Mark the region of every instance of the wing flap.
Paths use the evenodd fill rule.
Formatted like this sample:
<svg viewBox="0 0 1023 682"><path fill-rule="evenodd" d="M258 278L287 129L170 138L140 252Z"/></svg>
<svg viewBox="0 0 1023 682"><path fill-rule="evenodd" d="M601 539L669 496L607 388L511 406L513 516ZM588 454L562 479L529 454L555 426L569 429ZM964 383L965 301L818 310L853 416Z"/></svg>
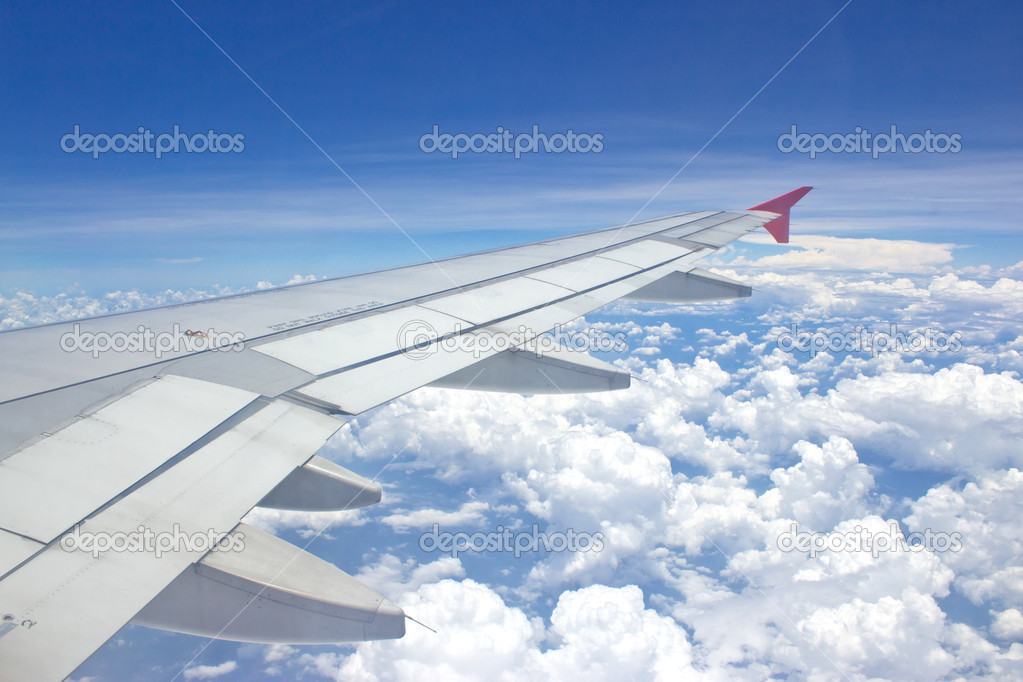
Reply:
<svg viewBox="0 0 1023 682"><path fill-rule="evenodd" d="M632 378L628 372L583 353L559 346L542 352L517 348L507 350L431 383L433 387L534 394L556 394L611 391L628 388Z"/></svg>
<svg viewBox="0 0 1023 682"><path fill-rule="evenodd" d="M687 272L674 271L650 284L622 297L625 299L651 302L684 303L726 300L751 296L752 287L705 270L695 268Z"/></svg>
<svg viewBox="0 0 1023 682"><path fill-rule="evenodd" d="M165 462L205 435L256 398L257 394L194 379L167 376L151 382L0 461L0 527L45 543L52 540ZM152 420L152 415L166 415L171 418Z"/></svg>
<svg viewBox="0 0 1023 682"><path fill-rule="evenodd" d="M333 565L254 527L241 525L224 540L225 550L212 552L180 575L135 616L133 623L189 634L245 642L300 644L327 644L403 637L405 630L405 614L400 608Z"/></svg>
<svg viewBox="0 0 1023 682"><path fill-rule="evenodd" d="M305 464L295 470L258 503L260 507L286 510L309 511L331 511L355 509L375 504L381 500L382 490L379 484L319 456L314 456Z"/></svg>

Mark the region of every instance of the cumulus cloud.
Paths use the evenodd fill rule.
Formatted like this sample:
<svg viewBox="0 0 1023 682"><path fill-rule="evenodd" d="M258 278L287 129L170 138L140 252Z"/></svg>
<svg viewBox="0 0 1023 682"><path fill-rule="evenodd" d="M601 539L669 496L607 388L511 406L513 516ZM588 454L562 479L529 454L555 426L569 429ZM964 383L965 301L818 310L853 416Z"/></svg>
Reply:
<svg viewBox="0 0 1023 682"><path fill-rule="evenodd" d="M1023 516L1023 473L1017 468L982 474L977 481L967 481L961 487L945 484L934 487L913 503L906 523L912 529L924 529L961 534L963 551L941 553L942 561L956 572L955 585L972 601L979 604L990 602L1015 606L1023 605L1023 530L1019 521ZM1003 627L1008 628L1013 621L1012 613L1003 617Z"/></svg>
<svg viewBox="0 0 1023 682"><path fill-rule="evenodd" d="M53 295L37 295L30 292L15 292L6 296L0 294L0 331L36 325L184 303L247 292L250 288L233 289L229 287L215 286L207 289L167 290L153 293L136 290L117 290L97 295L88 293L76 286ZM290 285L316 281L316 275L296 275L283 284ZM201 258L158 259L167 264L186 264L200 262ZM253 289L260 290L282 285L260 280Z"/></svg>
<svg viewBox="0 0 1023 682"><path fill-rule="evenodd" d="M796 674L853 679L935 677L961 672L1012 670L1013 652L988 643L981 633L949 621L939 605L952 586L971 591L981 603L1002 598L1014 576L1012 548L966 565L950 553L905 550L872 554L870 548L811 557L779 549L778 536L793 526L829 536L891 530L890 502L877 494L875 477L857 455L858 444L882 450L893 464L978 475L1013 459L1019 412L1019 380L962 363L937 370L891 357L812 365L779 361L779 352L750 349L751 359L739 373L728 373L714 360L696 357L691 364L662 360L634 367L639 379L629 391L603 395L530 397L424 389L360 418L331 445L354 461L388 461L397 449L408 448L411 471L457 491L472 483L475 497L425 514L471 526L500 506L517 508L541 521L601 532L606 540L600 553L562 553L536 558L519 585L496 590L466 577L465 564L450 557L423 565L387 553L359 576L396 594L406 589L415 617L434 627L431 617L451 628L459 618L497 636L467 615L430 609L441 594L482 601L481 612L510 631L501 635L517 658L533 663L506 669L505 679L524 679L539 672L559 680L555 663L575 655L553 619L565 596L593 589L624 590L631 584L664 585L651 594L637 586L649 617L678 634L679 648L655 655L685 661L699 676L733 678ZM405 650L374 653L382 644L307 659L302 665L364 679L404 679L405 669L388 662L395 656L410 671L440 670L455 677L486 668L462 656L452 665ZM960 521L977 517L923 496L903 521L908 529L957 530ZM939 485L928 496L944 490L1009 510L1016 489L998 477L975 494ZM412 509L380 515L383 527L415 526ZM519 605L544 597L559 605L542 618ZM820 393L815 373L852 373ZM944 510L946 524L923 518L924 509ZM705 474L680 474L675 465L699 466ZM913 663L886 663L896 650ZM648 659L643 676L656 676L655 659ZM742 471L767 483L759 492ZM705 344L716 344L727 335L706 334ZM968 445L979 453L969 460L959 456ZM481 645L489 660L506 655ZM1001 617L1001 631L1010 631L1011 614Z"/></svg>
<svg viewBox="0 0 1023 682"><path fill-rule="evenodd" d="M476 458L463 462L463 468L490 471L495 455L507 469L500 492L511 495L533 516L579 527L600 527L606 538L604 551L596 554L552 556L535 562L520 593L535 596L567 584L625 588L615 581L659 577L678 591L661 597L677 628L695 633L690 643L704 673L716 670L728 676L802 670L822 674L885 675L876 662L889 640L928 659L928 674L944 674L956 666L953 655L943 650L944 618L935 600L947 595L953 572L932 553L905 551L872 556L868 550L810 558L780 551L776 537L792 522L843 534L865 527L881 533L890 527L888 520L870 513L879 504L871 494L875 482L848 439L834 437L817 444L799 440L791 446L799 462L770 472L771 487L759 495L744 478L725 472L691 478L674 473L665 451L639 443L606 423L593 422L594 415L619 415L612 403L562 404L560 414L571 421L589 414L587 425L520 434L514 446L519 458L501 450L505 421L541 423L549 398L486 397L472 402L477 436L494 436L472 442ZM703 396L712 412L721 402L720 390L730 382L712 361L697 359L701 373L662 360L650 378L667 382L676 393ZM401 401L401 417L431 426L417 436L418 443L434 443L433 427L453 438L442 405L461 410L463 393L425 390ZM371 435L372 448L391 447L376 439L389 428L393 414L383 408L360 425L358 436ZM726 568L717 578L693 570L709 556L723 556ZM354 658L334 661L346 671L373 670L362 651ZM418 457L447 459L443 449L424 446ZM426 463L442 481L448 478L447 468ZM839 635L845 628L856 632L855 646ZM908 668L888 668L888 676L912 674ZM908 622L919 622L921 627L896 635ZM623 402L637 399L621 393ZM750 618L751 609L764 616Z"/></svg>
<svg viewBox="0 0 1023 682"><path fill-rule="evenodd" d="M230 295L238 292L226 287L217 287L201 290L192 289L179 291L171 290L155 293L142 292L137 290L107 292L98 296L88 294L78 286L51 296L41 296L26 292L17 292L8 296L0 295L0 331L35 325L189 302L220 296Z"/></svg>
<svg viewBox="0 0 1023 682"><path fill-rule="evenodd" d="M277 533L285 529L297 529L301 536L307 538L320 534L336 526L359 526L367 522L363 510L348 510L328 512L305 512L254 507L243 519L244 522L271 533Z"/></svg>
<svg viewBox="0 0 1023 682"><path fill-rule="evenodd" d="M384 553L377 561L364 565L356 577L380 593L394 598L407 591L416 591L425 584L435 583L447 578L463 578L466 573L459 559L452 557L444 557L428 563L420 564L410 557L402 559L395 555Z"/></svg>
<svg viewBox="0 0 1023 682"><path fill-rule="evenodd" d="M1019 609L1014 608L999 612L993 613L993 621L991 627L991 631L994 636L1003 640L1018 640L1023 638L1023 614Z"/></svg>
<svg viewBox="0 0 1023 682"><path fill-rule="evenodd" d="M874 480L864 464L860 463L851 443L846 438L832 437L822 447L802 440L792 447L800 456L800 462L786 469L776 469L770 477L775 487L765 492L760 503L775 517L791 518L807 528L828 530L843 519L859 517L868 511L867 495L874 486Z"/></svg>
<svg viewBox="0 0 1023 682"><path fill-rule="evenodd" d="M823 652L838 669L855 670L858 677L907 679L915 677L934 679L950 671L954 658L940 646L944 615L932 598L908 588L900 599L885 596L872 604L857 598L838 607L817 609L799 623L800 632L815 649Z"/></svg>
<svg viewBox="0 0 1023 682"><path fill-rule="evenodd" d="M402 531L412 528L425 528L437 524L448 526L456 525L479 524L485 517L484 513L491 508L488 502L466 502L456 511L445 511L434 509L427 509L405 510L382 517L380 521L390 526L396 530Z"/></svg>
<svg viewBox="0 0 1023 682"><path fill-rule="evenodd" d="M214 679L235 671L238 666L237 661L227 661L218 665L203 665L188 668L184 670L183 675L184 679L197 680L203 680Z"/></svg>
<svg viewBox="0 0 1023 682"><path fill-rule="evenodd" d="M824 394L801 391L799 374L786 366L758 372L749 382L752 396L737 393L726 397L720 409L709 417L714 426L738 429L771 450L778 450L806 435L821 437L835 433L883 452L901 467L974 472L1021 462L1018 441L1023 433L1023 383L1006 373L987 373L980 367L962 363L930 373L897 368L871 377L862 374L842 380Z"/></svg>
<svg viewBox="0 0 1023 682"><path fill-rule="evenodd" d="M759 233L746 238L745 242L752 244L765 244L784 252L753 259L741 256L730 260L729 267L767 269L778 271L804 270L821 271L847 271L852 269L873 272L935 272L938 267L952 262L956 244L870 238L853 238L807 234L801 234L788 245L775 245L772 238Z"/></svg>
<svg viewBox="0 0 1023 682"><path fill-rule="evenodd" d="M470 580L460 581L443 580L406 595L402 606L415 612L439 631L435 634L413 626L403 640L361 646L349 657L326 654L322 661L336 678L351 680L415 680L439 676L453 680L526 680L530 679L573 680L582 675L588 679L614 681L625 679L673 680L700 679L692 665L692 649L685 630L669 618L645 607L640 588L595 586L561 594L551 616L549 626L504 603L501 597L485 586Z"/></svg>
<svg viewBox="0 0 1023 682"><path fill-rule="evenodd" d="M633 390L613 395L537 397L478 395L438 390L422 390L363 419L346 446L359 442L358 458L379 458L410 439L395 427L401 419L418 425L412 442L418 467L444 483L479 479L503 470L502 485L487 492L499 500L511 495L522 509L540 519L602 530L606 548L598 554L550 556L536 561L518 592L524 599L558 592L559 586L627 587L616 581L659 579L676 590L656 597L676 625L689 633L690 659L701 673L753 677L797 671L825 676L871 677L938 676L978 666L1004 666L1008 652L983 653L982 637L972 640L961 632L956 646L937 600L947 595L955 575L943 556L928 551L853 552L811 557L779 551L776 538L792 523L829 533L886 532L892 521L878 515L885 503L876 494L874 477L859 459L853 442L883 433L904 438L899 447L916 454L892 459L911 464L920 452L916 435L934 432L934 441L962 431L950 454L984 429L1002 434L992 443L1011 443L1016 380L966 365L932 372L885 360L867 361L874 376L860 374L826 394L804 393L802 371L766 358L739 382L712 361L698 357L691 366L662 360L643 368ZM673 448L687 432L682 406L707 425L689 436L689 461L700 461L691 452L729 454L756 472L749 444L777 438L778 446L762 462L775 460L787 449L798 461L768 471L769 488L758 494L745 478L723 471L690 478L672 471ZM894 375L903 400L919 397L934 409L883 413L855 395L879 395ZM918 667L878 664L893 650L913 652ZM357 658L334 661L346 671L373 670L361 650ZM698 567L715 555L725 560L719 576ZM736 424L745 437L721 437ZM796 436L822 433L817 443ZM452 414L467 413L473 418L459 422ZM822 437L840 428L850 435ZM948 398L966 390L959 403Z"/></svg>

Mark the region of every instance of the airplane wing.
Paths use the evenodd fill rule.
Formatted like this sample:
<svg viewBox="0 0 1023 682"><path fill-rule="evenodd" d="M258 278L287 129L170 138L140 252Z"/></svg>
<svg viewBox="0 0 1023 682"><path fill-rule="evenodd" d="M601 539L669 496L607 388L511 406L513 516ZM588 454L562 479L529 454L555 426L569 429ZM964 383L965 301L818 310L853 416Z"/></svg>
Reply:
<svg viewBox="0 0 1023 682"><path fill-rule="evenodd" d="M0 333L0 672L1 680L61 680L127 623L245 642L329 643L403 637L404 611L332 565L239 520L254 507L308 510L356 509L381 500L378 484L314 454L347 419L425 385L526 393L612 390L629 386L628 373L574 350L537 348L536 336L621 298L679 303L750 296L750 287L695 268L695 262L762 225L787 242L789 208L811 189L804 187L746 211L702 211L415 266L143 311L111 315Z"/></svg>

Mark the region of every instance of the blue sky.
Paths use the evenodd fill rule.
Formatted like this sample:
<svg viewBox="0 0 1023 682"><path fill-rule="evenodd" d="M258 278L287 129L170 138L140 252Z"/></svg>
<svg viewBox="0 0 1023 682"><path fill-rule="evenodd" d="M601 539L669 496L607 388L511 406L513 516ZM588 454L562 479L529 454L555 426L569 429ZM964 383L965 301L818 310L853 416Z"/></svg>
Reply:
<svg viewBox="0 0 1023 682"><path fill-rule="evenodd" d="M330 4L182 4L182 8L416 240L437 256L626 221L841 8L841 3L755 3L723 4L577 5L385 4L364 8ZM423 259L422 255L173 4L10 4L3 8L4 91L7 138L2 146L4 291L25 288L47 295L76 283L86 288L185 287L198 282L245 288L259 278L281 283L297 272L321 276ZM805 183L820 187L806 202L804 217L825 217L825 228L884 235L969 238L999 259L1018 207L1018 111L1023 55L1014 35L1020 10L1010 3L985 5L984 12L956 3L853 3L741 113L641 216L720 206L742 208ZM811 133L847 133L855 127L960 133L965 144L959 154L892 155L878 160L845 154L816 159L779 153L776 140L794 124ZM417 141L435 125L451 133L491 133L500 125L520 133L535 124L549 134L572 129L605 136L600 154L468 155L459 159L421 153ZM245 135L241 154L105 155L65 154L57 143L76 125L91 133L181 130Z"/></svg>
<svg viewBox="0 0 1023 682"><path fill-rule="evenodd" d="M755 236L716 255L707 266L755 286L751 300L679 309L619 303L577 325L627 335L629 351L610 357L638 377L631 390L610 395L557 398L423 390L360 416L320 453L368 476L404 452L381 476L386 500L365 511L325 516L255 512L249 520L301 545L325 528L309 549L366 581L445 635L439 640L414 627L401 642L303 649L216 642L128 627L77 671L81 679L411 679L443 673L453 679L629 679L809 677L880 678L1019 677L1023 656L1020 424L1023 420L1023 252L1017 219L1023 206L1023 51L1018 36L1023 10L1017 3L752 2L532 4L434 3L195 3L6 3L0 9L4 138L0 145L0 329L399 265L526 241L690 210L746 208L802 185L817 187L795 209L790 247ZM452 531L485 531L514 523L607 532L608 550L593 556L437 556L416 547L433 518ZM790 519L819 533L886 524L964 534L967 552L806 558L776 552L773 539ZM776 341L786 328L845 334L856 325L885 329L962 332L965 348L957 353L785 353ZM600 153L465 154L456 159L421 151L419 139L436 125L447 133L580 132L603 135ZM245 135L241 154L65 154L59 143L76 126L91 134L186 131ZM777 143L793 124L805 133L932 132L961 136L959 153L785 155Z"/></svg>

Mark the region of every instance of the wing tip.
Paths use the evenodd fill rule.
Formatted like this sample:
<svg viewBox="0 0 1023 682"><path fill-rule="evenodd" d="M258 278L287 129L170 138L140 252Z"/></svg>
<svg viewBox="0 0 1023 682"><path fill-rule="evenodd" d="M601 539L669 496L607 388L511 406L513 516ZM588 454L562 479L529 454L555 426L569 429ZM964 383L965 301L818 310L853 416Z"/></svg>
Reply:
<svg viewBox="0 0 1023 682"><path fill-rule="evenodd" d="M747 210L760 210L781 214L777 217L764 225L765 229L771 234L778 243L789 243L789 215L791 207L814 188L810 186L804 186L753 207Z"/></svg>

